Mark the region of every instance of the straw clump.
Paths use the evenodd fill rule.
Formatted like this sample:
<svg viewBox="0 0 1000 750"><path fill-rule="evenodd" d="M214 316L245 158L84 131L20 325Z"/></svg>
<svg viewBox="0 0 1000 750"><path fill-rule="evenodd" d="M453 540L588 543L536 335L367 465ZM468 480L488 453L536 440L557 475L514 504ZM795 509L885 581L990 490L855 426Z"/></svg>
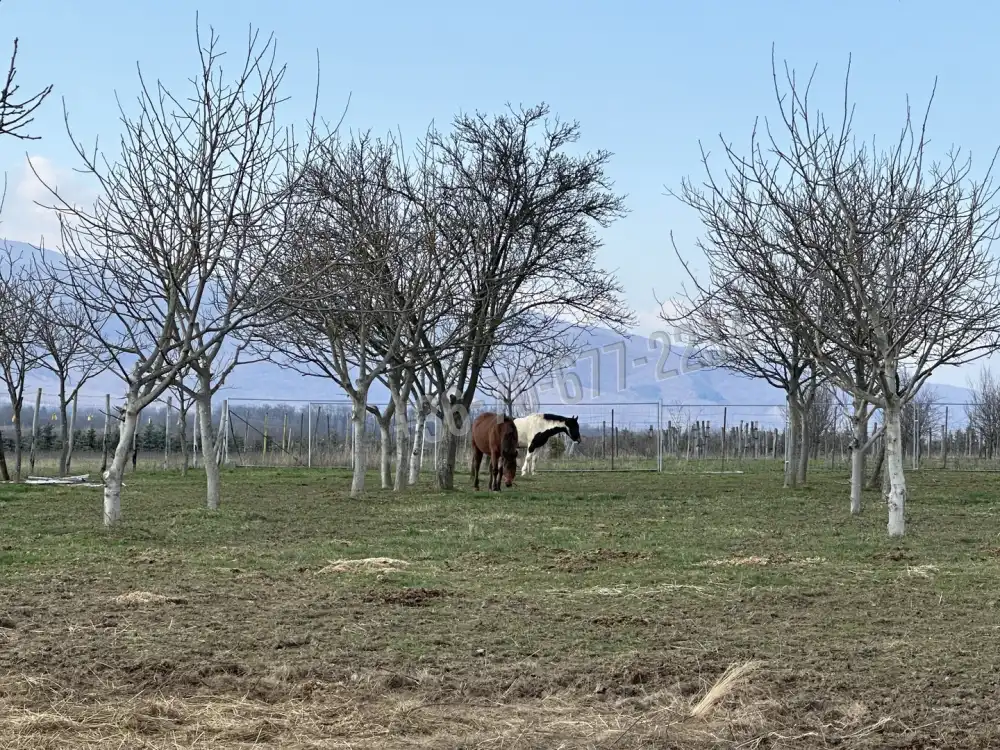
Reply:
<svg viewBox="0 0 1000 750"><path fill-rule="evenodd" d="M322 574L329 573L377 573L400 572L409 567L410 563L406 561L387 557L370 557L372 558L344 559L332 561L317 572Z"/></svg>

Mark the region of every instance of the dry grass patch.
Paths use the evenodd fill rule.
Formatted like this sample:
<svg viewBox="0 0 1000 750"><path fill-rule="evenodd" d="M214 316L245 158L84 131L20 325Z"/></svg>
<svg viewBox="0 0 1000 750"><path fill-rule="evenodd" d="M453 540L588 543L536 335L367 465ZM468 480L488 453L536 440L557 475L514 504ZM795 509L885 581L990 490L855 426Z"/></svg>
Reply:
<svg viewBox="0 0 1000 750"><path fill-rule="evenodd" d="M765 724L765 712L771 704L758 690L749 689L746 678L757 666L756 662L731 667L697 702L665 690L642 697L640 704L631 698L609 703L588 695L565 693L509 701L474 702L439 699L418 692L397 690L365 695L367 685L315 684L306 697L270 703L246 697L145 695L136 697L68 696L42 682L23 678L0 681L0 731L8 750L35 748L219 748L223 750L259 746L289 748L461 748L517 745L522 747L633 748L650 746L649 742L680 742L685 747L710 747L719 741L752 738Z"/></svg>
<svg viewBox="0 0 1000 750"><path fill-rule="evenodd" d="M608 586L596 586L580 589L549 589L545 593L566 596L590 596L636 598L645 598L672 591L683 590L693 591L700 594L709 594L707 587L691 584L670 584L664 583L650 586L619 584Z"/></svg>
<svg viewBox="0 0 1000 750"><path fill-rule="evenodd" d="M345 559L333 561L318 571L319 574L334 573L378 573L401 572L410 566L409 562L402 560L386 557L371 557L373 558Z"/></svg>
<svg viewBox="0 0 1000 750"><path fill-rule="evenodd" d="M695 565L701 567L736 566L762 566L784 564L796 566L814 565L826 562L826 558L822 557L794 558L782 555L768 556L751 556L705 560Z"/></svg>
<svg viewBox="0 0 1000 750"><path fill-rule="evenodd" d="M111 597L110 601L115 604L125 606L139 606L152 604L173 603L185 603L187 600L181 597L168 596L156 593L145 591L134 591Z"/></svg>

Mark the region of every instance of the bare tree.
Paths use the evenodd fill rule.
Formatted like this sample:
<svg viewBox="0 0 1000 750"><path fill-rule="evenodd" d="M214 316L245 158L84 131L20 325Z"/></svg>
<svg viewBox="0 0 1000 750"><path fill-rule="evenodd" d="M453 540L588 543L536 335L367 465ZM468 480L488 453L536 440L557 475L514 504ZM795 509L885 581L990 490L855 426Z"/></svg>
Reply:
<svg viewBox="0 0 1000 750"><path fill-rule="evenodd" d="M812 458L819 458L819 450L825 439L835 436L838 431L838 423L839 411L836 391L828 384L824 384L818 387L815 395L807 411L805 420L808 425L809 445L809 453Z"/></svg>
<svg viewBox="0 0 1000 750"><path fill-rule="evenodd" d="M120 520L121 479L140 411L162 395L188 366L213 362L225 339L249 323L275 299L258 293L261 278L283 223L282 209L287 203L286 155L293 147L275 135L274 115L282 73L273 69L273 40L259 46L257 33L251 29L244 59L232 80L223 77L215 32L204 47L198 34L199 68L189 100L172 95L161 83L151 89L142 77L137 114L130 117L121 107L124 130L118 160L113 163L76 145L86 172L98 180L102 193L91 210L71 205L50 185L62 226L64 267L56 269L62 293L88 310L87 325L126 384L125 404L118 447L105 476L104 521L107 526ZM217 505L218 478L207 471L209 507ZM206 467L211 466L212 446L205 445ZM253 307L241 304L247 298L255 299ZM208 408L201 419L211 419Z"/></svg>
<svg viewBox="0 0 1000 750"><path fill-rule="evenodd" d="M978 433L981 443L985 448L985 458L994 458L1000 451L1000 382L990 368L982 367L976 381L970 380L968 386L972 394L972 403L966 407L968 428Z"/></svg>
<svg viewBox="0 0 1000 750"><path fill-rule="evenodd" d="M793 487L804 481L808 455L805 432L806 416L815 388L816 375L804 339L808 330L798 322L797 311L790 308L777 313L753 276L743 272L744 242L754 242L757 238L742 238L740 243L714 239L696 243L708 261L708 282L699 281L674 245L675 252L696 286L696 293L685 293L672 301L675 312L668 313L662 303L659 317L685 334L691 342L697 356L710 355L711 365L751 378L762 380L785 392L789 426L786 453L784 487ZM791 289L805 295L809 278L786 263L782 279Z"/></svg>
<svg viewBox="0 0 1000 750"><path fill-rule="evenodd" d="M426 427L427 419L434 411L434 405L436 401L430 393L426 375L420 372L415 380L411 396L414 402L414 412L415 418L414 437L409 466L408 484L412 485L417 483L422 466L426 435Z"/></svg>
<svg viewBox="0 0 1000 750"><path fill-rule="evenodd" d="M901 438L904 447L909 446L916 452L918 460L921 452L924 437L930 440L932 435L942 427L943 421L943 414L940 395L934 387L925 382L918 392L904 405L901 416ZM907 382L910 378L908 372L905 377L901 374L903 381Z"/></svg>
<svg viewBox="0 0 1000 750"><path fill-rule="evenodd" d="M499 344L492 349L484 365L484 374L479 384L479 391L500 403L507 415L515 415L515 405L534 390L579 353L583 331L571 329L556 338L540 337L539 345L523 342L513 345ZM510 321L504 328L515 329L519 321ZM501 329L499 339L517 338L516 334L508 337Z"/></svg>
<svg viewBox="0 0 1000 750"><path fill-rule="evenodd" d="M64 477L69 470L73 444L72 435L73 425L69 417L70 405L76 401L83 387L94 378L109 368L110 363L102 354L88 325L90 315L77 300L63 298L58 291L58 280L47 280L40 289L37 339L40 353L39 366L48 370L57 378L58 386L61 443L62 447L59 460L59 474ZM42 269L35 271L41 279Z"/></svg>
<svg viewBox="0 0 1000 750"><path fill-rule="evenodd" d="M384 411L367 401L372 384L392 371L391 379L412 377L402 371L412 368L413 345L423 310L433 310L445 267L421 228L419 214L398 188L403 167L399 164L395 144L363 134L345 142L336 136L324 139L301 187L303 199L316 206L301 230L301 238L285 260L285 301L258 336L258 348L280 365L310 375L330 378L351 397L354 454L351 496L359 496L364 490L366 459L364 448L366 413L374 413L383 429L383 457L388 449L387 425L395 410L396 400ZM319 268L327 269L304 282L300 274ZM383 483L390 481L383 467Z"/></svg>
<svg viewBox="0 0 1000 750"><path fill-rule="evenodd" d="M800 322L807 327L809 354L838 387L884 410L889 481L887 530L891 537L904 534L906 491L902 447L902 409L939 366L969 362L994 350L996 321L1000 315L1000 289L990 243L1000 215L991 202L996 193L988 174L982 181L969 181L970 168L952 152L942 164L926 165L924 128L916 135L908 114L898 142L880 153L854 143L851 111L846 99L840 124L829 125L821 113L807 114L809 83L802 91L789 71L786 76L791 91L786 101L774 72L775 88L787 136L784 144L770 130L765 144L754 133L749 156L739 156L731 146L724 145L730 171L725 180L715 180L705 161L708 178L704 189L685 184L684 200L699 211L712 237L754 237L744 248L744 267L778 310L798 310ZM810 293L803 296L791 291L780 274L789 262L812 281ZM858 387L851 362L860 357L875 375L876 388ZM897 370L903 362L914 363L911 384L901 384ZM772 164L764 154L767 147L775 159Z"/></svg>
<svg viewBox="0 0 1000 750"><path fill-rule="evenodd" d="M178 437L182 459L181 470L182 476L186 475L191 463L191 451L189 447L188 418L192 405L197 403L193 394L196 390L187 382L190 375L190 368L178 373L175 384L167 390L177 398L177 413ZM196 418L194 426L195 434L200 428L200 423L198 419L200 407L196 407ZM170 416L168 412L168 421Z"/></svg>
<svg viewBox="0 0 1000 750"><path fill-rule="evenodd" d="M21 140L37 140L41 137L27 134L22 130L32 122L34 113L52 91L52 85L48 85L35 94L19 100L19 91L20 87L15 81L17 72L16 61L19 45L19 39L15 37L11 56L3 86L0 90L0 135L8 135Z"/></svg>
<svg viewBox="0 0 1000 750"><path fill-rule="evenodd" d="M43 314L41 301L44 297L42 282L31 265L25 262L22 253L17 253L5 242L0 252L0 359L0 376L6 388L13 412L14 448L14 477L16 482L22 479L23 437L22 411L27 375L42 366L44 351L40 338L40 324Z"/></svg>
<svg viewBox="0 0 1000 750"><path fill-rule="evenodd" d="M36 281L25 268L14 269L15 259L9 246L4 247L5 258L0 258L0 373L7 388L14 412L15 454L15 480L21 481L22 439L21 411L26 374L37 366L37 344L28 333L35 310L31 287ZM52 84L30 96L19 98L19 86L16 82L19 39L15 37L7 72L0 93L0 136L9 136L21 140L39 140L39 136L29 134L23 131L33 120L34 113L52 91ZM0 477L9 482L9 473L2 447L2 431L0 431ZM6 178L4 190L0 200L0 211L2 211L6 189Z"/></svg>
<svg viewBox="0 0 1000 750"><path fill-rule="evenodd" d="M413 195L437 229L436 241L447 257L446 265L458 280L447 335L446 356L434 357L427 370L439 399L439 415L445 426L437 469L438 485L445 489L453 488L459 435L466 431L468 414L493 346L537 342L538 328L499 341L497 333L505 321L517 319L530 310L547 324L546 336L554 339L578 324L603 323L623 333L634 320L621 298L621 289L613 275L596 266L596 253L601 244L593 228L606 226L624 214L623 199L613 193L604 169L611 155L604 151L578 156L566 152L579 137L579 124L548 120L548 106L542 105L490 117L482 114L456 116L449 134L432 128L419 149L427 170L434 174L435 193L432 201L422 193Z"/></svg>

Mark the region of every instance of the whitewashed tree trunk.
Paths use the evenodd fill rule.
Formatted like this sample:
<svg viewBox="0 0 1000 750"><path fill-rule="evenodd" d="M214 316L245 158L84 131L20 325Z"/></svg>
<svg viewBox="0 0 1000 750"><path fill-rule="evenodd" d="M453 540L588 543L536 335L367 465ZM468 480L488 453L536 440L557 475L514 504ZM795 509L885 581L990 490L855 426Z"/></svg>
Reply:
<svg viewBox="0 0 1000 750"><path fill-rule="evenodd" d="M800 404L799 411L800 426L799 441L799 451L797 464L797 483L804 484L807 478L808 463L811 451L811 439L810 430L809 409Z"/></svg>
<svg viewBox="0 0 1000 750"><path fill-rule="evenodd" d="M426 422L428 414L422 404L417 414L415 428L409 471L409 484L413 485L417 483L422 466L422 461L425 438Z"/></svg>
<svg viewBox="0 0 1000 750"><path fill-rule="evenodd" d="M391 436L389 418L381 417L376 419L380 434L380 476L382 489L391 489L393 481L391 463Z"/></svg>
<svg viewBox="0 0 1000 750"><path fill-rule="evenodd" d="M212 395L209 387L210 383L203 380L199 384L199 391L197 397L200 406L198 410L199 416L199 423L203 461L206 478L206 501L208 510L216 510L220 507L221 493L221 481L217 440L221 441L223 434L221 429L218 437L212 435Z"/></svg>
<svg viewBox="0 0 1000 750"><path fill-rule="evenodd" d="M352 394L351 426L352 424L353 474L350 496L354 498L360 497L364 490L366 466L365 434L367 413L366 408L367 395L363 393Z"/></svg>
<svg viewBox="0 0 1000 750"><path fill-rule="evenodd" d="M121 520L121 496L122 480L131 451L133 439L136 432L139 416L139 410L136 404L136 396L128 393L123 421L120 425L119 438L111 464L104 474L105 485L104 492L104 507L103 520L105 526L113 526Z"/></svg>
<svg viewBox="0 0 1000 750"><path fill-rule="evenodd" d="M187 417L189 409L189 404L184 400L179 405L179 439L181 456L182 460L181 467L181 475L186 477L190 464L190 448L188 444L187 433ZM195 434L200 428L200 422L196 417L196 422L194 428Z"/></svg>
<svg viewBox="0 0 1000 750"><path fill-rule="evenodd" d="M852 419L854 444L851 456L851 494L850 511L853 516L861 514L862 493L865 475L865 464L867 433L866 405L859 399L855 399Z"/></svg>
<svg viewBox="0 0 1000 750"><path fill-rule="evenodd" d="M905 480L901 421L902 409L896 398L889 398L885 410L886 472L888 477L889 489L887 495L888 518L887 529L890 537L903 536L905 531L906 482Z"/></svg>
<svg viewBox="0 0 1000 750"><path fill-rule="evenodd" d="M799 434L800 420L798 410L797 396L793 393L788 393L786 401L789 416L788 421L786 452L787 459L785 464L784 483L784 488L793 488L797 486L798 464L796 459L799 440Z"/></svg>
<svg viewBox="0 0 1000 750"><path fill-rule="evenodd" d="M395 430L396 444L395 448L396 464L393 488L395 492L401 492L406 487L409 473L409 413L407 399L394 394L393 398L395 405L394 413L395 419Z"/></svg>

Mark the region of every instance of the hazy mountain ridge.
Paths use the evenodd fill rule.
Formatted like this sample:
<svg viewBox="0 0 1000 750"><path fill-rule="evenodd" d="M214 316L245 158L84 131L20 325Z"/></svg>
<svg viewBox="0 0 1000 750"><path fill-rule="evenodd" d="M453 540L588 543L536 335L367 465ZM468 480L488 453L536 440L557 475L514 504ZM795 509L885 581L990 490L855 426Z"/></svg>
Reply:
<svg viewBox="0 0 1000 750"><path fill-rule="evenodd" d="M751 407L746 418L777 424L783 422L784 393L763 380L750 378L718 368L704 367L683 344L673 344L665 355L665 336L647 337L637 334L625 339L608 330L598 329L589 333L574 366L565 369L537 387L536 398L543 406L574 413L604 411L613 404L652 405L662 401L666 419L682 407ZM263 402L347 401L347 394L328 378L308 376L269 362L256 362L236 367L217 398ZM123 381L111 369L85 384L80 405L102 402L104 392L117 399L123 395ZM34 388L43 387L47 404L56 396L57 380L45 370L35 370L29 376L25 402L32 402ZM958 404L972 400L968 389L931 381L927 385L933 387L942 403ZM388 404L389 392L379 383L371 387L371 403ZM965 422L964 409L953 409L952 423L957 427ZM9 242L27 256L38 249L26 243ZM491 399L479 392L478 399L489 404ZM48 249L46 255L59 254Z"/></svg>

